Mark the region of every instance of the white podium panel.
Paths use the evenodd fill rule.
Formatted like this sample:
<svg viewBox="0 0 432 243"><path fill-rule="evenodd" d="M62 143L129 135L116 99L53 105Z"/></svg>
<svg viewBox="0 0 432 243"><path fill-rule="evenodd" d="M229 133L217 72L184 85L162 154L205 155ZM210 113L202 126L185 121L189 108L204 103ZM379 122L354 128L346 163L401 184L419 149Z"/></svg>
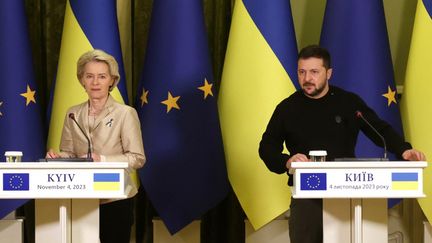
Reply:
<svg viewBox="0 0 432 243"><path fill-rule="evenodd" d="M432 243L432 228L430 223L426 221L422 222L424 223L424 243Z"/></svg>
<svg viewBox="0 0 432 243"><path fill-rule="evenodd" d="M291 164L294 172L293 198L323 198L323 230L325 243L345 243L349 242L358 243L364 242L371 243L387 242L387 198L417 198L424 197L423 188L423 168L427 167L427 162L383 162L379 161L373 162L355 161L357 162L295 162Z"/></svg>
<svg viewBox="0 0 432 243"><path fill-rule="evenodd" d="M2 219L4 220L0 220L0 236L1 242L14 243L22 243L24 242L23 231L23 219Z"/></svg>
<svg viewBox="0 0 432 243"><path fill-rule="evenodd" d="M107 162L103 163L83 162L27 162L25 163L0 163L0 198L17 199L36 199L36 210L35 215L36 233L35 238L37 243L88 243L99 242L99 199L122 199L128 197L125 192L128 163L124 162Z"/></svg>
<svg viewBox="0 0 432 243"><path fill-rule="evenodd" d="M427 166L427 162L294 162L291 167L295 169L295 177L293 195L294 198L394 198L415 198L424 197L423 188L423 168Z"/></svg>
<svg viewBox="0 0 432 243"><path fill-rule="evenodd" d="M0 181L2 181L0 188L0 198L11 198L15 199L22 198L26 199L31 198L37 199L44 198L111 198L125 198L125 170L127 167L127 163L117 163L69 162L40 162L36 163L0 163Z"/></svg>

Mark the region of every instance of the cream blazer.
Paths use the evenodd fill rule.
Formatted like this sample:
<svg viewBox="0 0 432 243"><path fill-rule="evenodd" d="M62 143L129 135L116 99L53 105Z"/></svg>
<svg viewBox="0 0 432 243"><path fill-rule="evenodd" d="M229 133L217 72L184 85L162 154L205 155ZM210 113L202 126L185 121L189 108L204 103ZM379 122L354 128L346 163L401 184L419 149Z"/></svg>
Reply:
<svg viewBox="0 0 432 243"><path fill-rule="evenodd" d="M60 157L82 157L86 155L88 150L88 144L87 140L79 128L69 116L69 114L73 113L77 121L90 139L92 152L100 154L103 162L128 162L129 166L128 171L130 175L137 172L135 170L141 168L145 162L145 158L140 124L136 110L129 106L118 103L110 96L109 96L104 108L95 121L90 121L89 112L89 106L88 101L72 107L67 111L62 132L60 147ZM129 176L126 180L126 192L129 198L133 196L137 193L137 185L133 182ZM101 200L101 204L113 200Z"/></svg>

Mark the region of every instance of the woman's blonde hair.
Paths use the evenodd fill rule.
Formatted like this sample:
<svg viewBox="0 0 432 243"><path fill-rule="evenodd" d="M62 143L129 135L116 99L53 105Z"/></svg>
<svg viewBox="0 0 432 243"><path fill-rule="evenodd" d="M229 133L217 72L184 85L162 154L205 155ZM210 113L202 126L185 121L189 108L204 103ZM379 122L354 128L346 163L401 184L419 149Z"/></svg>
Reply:
<svg viewBox="0 0 432 243"><path fill-rule="evenodd" d="M83 77L84 73L84 69L86 64L93 61L99 62L103 62L107 64L109 69L110 75L113 79L114 81L112 86L110 86L109 91L111 91L116 87L120 80L120 76L118 68L118 64L114 57L101 50L97 49L82 54L77 63L77 76L82 86L81 78Z"/></svg>

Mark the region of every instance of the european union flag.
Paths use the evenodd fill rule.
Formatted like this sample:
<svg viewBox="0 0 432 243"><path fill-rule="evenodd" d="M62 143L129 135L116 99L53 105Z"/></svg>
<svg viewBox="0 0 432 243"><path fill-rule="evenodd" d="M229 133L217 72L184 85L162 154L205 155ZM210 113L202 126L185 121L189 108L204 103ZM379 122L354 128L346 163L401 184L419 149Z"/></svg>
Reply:
<svg viewBox="0 0 432 243"><path fill-rule="evenodd" d="M29 190L29 174L27 173L4 173L3 176L3 190L6 191L25 191Z"/></svg>
<svg viewBox="0 0 432 243"><path fill-rule="evenodd" d="M403 135L395 82L385 19L383 4L382 0L328 0L326 7L321 38L321 45L329 50L332 57L333 74L330 83L356 93L384 120L391 124L396 131ZM358 140L356 151L357 157L383 157L383 149L377 146L361 133ZM390 158L394 160L396 156L391 154Z"/></svg>
<svg viewBox="0 0 432 243"><path fill-rule="evenodd" d="M0 82L1 87L0 92L0 157L6 150L18 150L23 152L23 161L35 161L45 155L45 148L44 129L42 125L41 116L38 99L38 94L32 66L32 58L29 42L27 25L23 0L5 0L0 2L0 54L3 56L0 59L0 72L2 75ZM25 200L0 200L0 219L27 201Z"/></svg>
<svg viewBox="0 0 432 243"><path fill-rule="evenodd" d="M379 0L328 0L326 8L321 36L321 45L329 50L331 54L333 71L331 83L359 94L372 109L384 120L391 124L394 129L403 135L402 126L395 82L384 11L383 2ZM356 151L357 157L383 157L383 149L377 146L361 132L359 136ZM390 207L399 202L392 199L389 203ZM396 160L395 154L390 154L389 159Z"/></svg>
<svg viewBox="0 0 432 243"><path fill-rule="evenodd" d="M215 94L216 94L211 67L203 14L202 0L154 0L148 43L142 77L139 85L137 107L141 123L144 145L146 152L147 162L140 171L141 181L154 207L172 235L216 205L226 196L229 189Z"/></svg>
<svg viewBox="0 0 432 243"><path fill-rule="evenodd" d="M326 173L301 173L300 176L300 184L301 182L300 189L303 190L326 190L327 188Z"/></svg>

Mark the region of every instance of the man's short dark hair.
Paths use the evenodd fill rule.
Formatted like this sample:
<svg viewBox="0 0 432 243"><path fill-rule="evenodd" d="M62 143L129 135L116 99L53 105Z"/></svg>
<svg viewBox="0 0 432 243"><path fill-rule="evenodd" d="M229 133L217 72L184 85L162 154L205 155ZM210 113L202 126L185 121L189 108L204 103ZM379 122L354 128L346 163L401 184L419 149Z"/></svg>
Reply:
<svg viewBox="0 0 432 243"><path fill-rule="evenodd" d="M318 58L323 60L323 66L327 69L331 68L331 58L329 53L326 49L321 47L317 45L310 45L305 47L299 52L298 56L298 60L303 59L307 59L313 57Z"/></svg>

